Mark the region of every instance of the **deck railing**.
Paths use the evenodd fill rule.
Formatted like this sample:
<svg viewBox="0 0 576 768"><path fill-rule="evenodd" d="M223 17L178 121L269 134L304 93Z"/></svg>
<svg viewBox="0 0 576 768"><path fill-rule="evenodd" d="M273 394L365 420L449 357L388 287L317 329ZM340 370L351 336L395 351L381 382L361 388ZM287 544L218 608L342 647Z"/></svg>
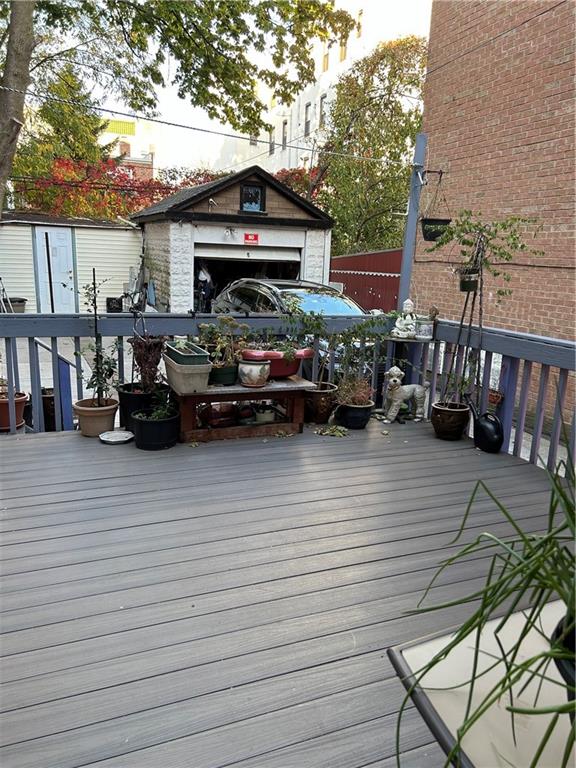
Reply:
<svg viewBox="0 0 576 768"><path fill-rule="evenodd" d="M572 342L493 328L473 329L469 338L458 338L458 323L442 320L436 323L434 341L430 343L406 342L401 346L385 335L389 322L383 317L381 324L382 335L368 344L358 338L358 361L371 376L373 389L381 389L383 372L397 361L406 369L405 382L430 382L428 413L439 396L450 370L462 373L465 363L464 340L481 353L480 411L488 407L491 390L496 389L503 399L496 409L503 424L505 437L502 450L525 456L536 464L546 442L546 463L552 468L557 460L559 444L566 442L565 429L569 432L568 440L574 447L575 431L573 414L575 355L576 345ZM69 381L74 378L77 399L84 396L81 349L84 341L94 335L94 321L91 315L24 314L0 315L0 338L4 339L4 374L7 379L11 433L17 430L13 398L23 379L17 340L24 340L28 351L27 371L29 375L32 415L28 429L38 432L44 430L42 411L42 367L39 361L39 350L49 351L51 361L49 365L54 393L55 430L73 429L71 414L72 388ZM200 323L216 322L217 315L183 315L150 313L145 315L147 333L170 336L196 335ZM125 381L125 338L132 335L134 319L130 314L100 315L99 328L102 338L117 340L119 380ZM293 330L283 317L261 315L237 317L255 331L281 335ZM330 335L362 324L369 319L377 331L379 320L373 316L325 317L326 327ZM333 348L328 354L325 377L332 381L337 374L337 355ZM312 378L316 378L324 347L321 339L315 338ZM74 360L61 354L58 341L65 339L74 348ZM525 449L530 440L529 454Z"/></svg>

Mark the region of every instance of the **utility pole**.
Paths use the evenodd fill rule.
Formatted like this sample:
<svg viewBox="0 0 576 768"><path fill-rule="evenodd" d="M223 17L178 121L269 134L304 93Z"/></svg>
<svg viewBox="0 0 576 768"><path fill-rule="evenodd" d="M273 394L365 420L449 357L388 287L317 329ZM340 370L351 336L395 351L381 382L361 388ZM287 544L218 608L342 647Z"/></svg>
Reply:
<svg viewBox="0 0 576 768"><path fill-rule="evenodd" d="M403 302L409 297L413 262L414 258L419 210L420 195L423 184L423 175L427 142L427 133L417 133L412 169L408 207L404 236L400 281L398 299L398 309L401 310Z"/></svg>

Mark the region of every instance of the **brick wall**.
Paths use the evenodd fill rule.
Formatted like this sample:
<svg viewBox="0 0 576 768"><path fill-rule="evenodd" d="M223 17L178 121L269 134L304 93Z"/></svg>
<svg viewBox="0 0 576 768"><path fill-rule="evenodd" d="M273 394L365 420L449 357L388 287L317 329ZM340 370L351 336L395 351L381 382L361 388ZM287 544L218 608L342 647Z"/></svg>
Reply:
<svg viewBox="0 0 576 768"><path fill-rule="evenodd" d="M443 186L452 214L467 207L489 220L515 215L536 217L543 230L531 244L545 252L541 257L518 255L510 266L512 296L497 304L494 281L488 278L485 302L485 324L553 337L572 338L574 333L575 301L575 241L574 104L575 2L524 0L434 0L432 12L428 69L424 98L424 130L428 135L427 168L444 170ZM428 245L418 235L412 291L419 307L437 304L443 317L458 319L463 300L449 262L457 261L452 255L425 252ZM425 207L430 189L424 189L421 208Z"/></svg>

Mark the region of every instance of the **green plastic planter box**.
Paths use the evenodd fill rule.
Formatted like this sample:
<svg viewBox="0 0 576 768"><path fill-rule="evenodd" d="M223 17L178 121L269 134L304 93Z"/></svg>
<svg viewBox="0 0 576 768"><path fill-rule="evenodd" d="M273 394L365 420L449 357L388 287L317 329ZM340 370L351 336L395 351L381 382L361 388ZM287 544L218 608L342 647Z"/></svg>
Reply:
<svg viewBox="0 0 576 768"><path fill-rule="evenodd" d="M191 342L186 342L186 349L180 349L174 346L174 342L166 342L166 353L170 359L180 365L206 365L210 362L208 352Z"/></svg>

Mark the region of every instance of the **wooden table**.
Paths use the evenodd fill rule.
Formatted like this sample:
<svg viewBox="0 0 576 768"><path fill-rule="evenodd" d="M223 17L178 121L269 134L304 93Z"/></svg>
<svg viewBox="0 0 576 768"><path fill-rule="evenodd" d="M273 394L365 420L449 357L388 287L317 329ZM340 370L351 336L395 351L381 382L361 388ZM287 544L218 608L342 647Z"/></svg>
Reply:
<svg viewBox="0 0 576 768"><path fill-rule="evenodd" d="M303 432L305 392L316 388L316 384L295 375L285 379L269 381L264 388L250 388L239 385L231 386L211 386L204 392L187 395L174 396L179 401L181 418L180 442L198 441L202 442L234 438L273 435L280 431L290 435ZM199 426L198 411L199 405L221 402L240 401L264 401L267 400L278 400L286 403L286 420L263 424L214 428L204 428Z"/></svg>

